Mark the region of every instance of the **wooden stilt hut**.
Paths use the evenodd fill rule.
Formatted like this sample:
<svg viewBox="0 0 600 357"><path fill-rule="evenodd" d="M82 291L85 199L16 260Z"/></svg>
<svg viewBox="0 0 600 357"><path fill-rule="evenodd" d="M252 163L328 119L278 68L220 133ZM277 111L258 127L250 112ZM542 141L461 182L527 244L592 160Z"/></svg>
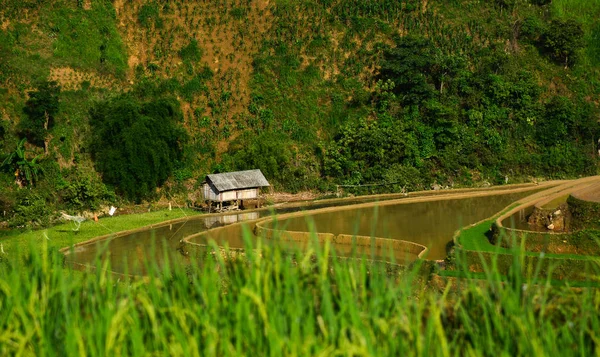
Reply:
<svg viewBox="0 0 600 357"><path fill-rule="evenodd" d="M207 175L203 187L203 197L210 209L216 204L216 209L220 211L224 209L224 202L227 203L225 207L229 210L243 207L243 200L260 199L260 188L271 186L258 168L254 170L249 170L216 174Z"/></svg>

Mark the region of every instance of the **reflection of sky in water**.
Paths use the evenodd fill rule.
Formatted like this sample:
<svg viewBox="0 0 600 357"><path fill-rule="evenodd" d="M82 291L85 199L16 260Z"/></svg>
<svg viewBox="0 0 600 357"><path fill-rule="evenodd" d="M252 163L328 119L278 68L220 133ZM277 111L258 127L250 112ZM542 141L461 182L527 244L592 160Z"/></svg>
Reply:
<svg viewBox="0 0 600 357"><path fill-rule="evenodd" d="M318 214L313 216L317 231L338 234L342 233L408 240L428 246L430 250L428 259L444 259L446 244L451 240L453 232L462 226L490 217L514 201L531 193L529 192L464 199L413 203L358 209L348 209ZM145 271L144 263L150 259L159 266L164 266L168 260L171 264L185 264L187 258L179 253L180 241L185 237L208 229L246 220L250 220L271 215L269 210L255 212L242 212L234 214L207 217L197 216L187 221L138 232L78 248L67 260L92 266L99 252L102 260L109 259L111 266L111 270L122 273L139 274ZM301 217L284 222L289 230L303 231L307 230L306 218ZM227 239L232 247L244 245L240 235L241 230L229 231ZM306 207L280 209L277 213L285 213L305 209ZM310 209L332 206L332 204L316 204L310 205ZM344 201L345 205L354 204L363 200Z"/></svg>

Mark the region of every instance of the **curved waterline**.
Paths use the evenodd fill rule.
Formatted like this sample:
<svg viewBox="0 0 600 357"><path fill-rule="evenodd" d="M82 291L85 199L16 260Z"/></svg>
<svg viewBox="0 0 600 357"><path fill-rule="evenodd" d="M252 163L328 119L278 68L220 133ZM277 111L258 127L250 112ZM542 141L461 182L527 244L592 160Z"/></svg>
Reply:
<svg viewBox="0 0 600 357"><path fill-rule="evenodd" d="M451 241L454 231L461 227L491 216L514 201L541 187L528 186L506 191L489 190L465 193L457 192L447 192L433 196L359 204L350 206L329 208L279 215L246 223L254 233L253 239L275 240L277 244L288 245L293 241L292 248L303 248L315 241L321 243L329 241L340 255L362 254L371 259L401 262L411 261L418 258L443 259L446 255L446 245ZM231 226L199 233L184 239L184 243L190 245L192 249L206 249L211 240L221 244L231 243L231 238L241 236L241 227ZM243 240L239 238L230 247L236 249L243 249Z"/></svg>
<svg viewBox="0 0 600 357"><path fill-rule="evenodd" d="M286 206L275 209L249 212L245 211L233 214L207 215L196 216L190 219L164 223L124 233L112 234L77 244L62 250L67 256L67 262L87 268L95 267L96 257L101 254L100 260L110 260L111 270L121 273L126 272L137 275L144 274L144 260L151 259L160 264L167 254L171 264L188 264L190 260L180 253L182 246L186 248L193 246L207 246L209 241L194 237L214 237L220 235L221 239L215 239L218 244L226 244L231 248L244 248L241 223L226 225L232 221L250 220L245 223L253 228L257 221L271 218L266 216L274 212L279 217L286 217L281 212L292 210L310 209L318 206L330 207L309 211L311 215L325 210L350 210L365 206L386 206L398 204L460 199L475 197L510 195L516 193L524 193L541 188L548 184L536 185L527 185L504 186L485 189L467 189L413 193L406 197L399 195L383 195L357 198L329 200L298 204L294 207ZM151 236L160 244L156 244L156 251L152 250ZM359 202L378 201L369 203L355 204ZM223 227L212 228L212 224ZM447 239L451 240L451 233ZM464 221L459 223L468 224ZM301 215L305 213L295 213Z"/></svg>

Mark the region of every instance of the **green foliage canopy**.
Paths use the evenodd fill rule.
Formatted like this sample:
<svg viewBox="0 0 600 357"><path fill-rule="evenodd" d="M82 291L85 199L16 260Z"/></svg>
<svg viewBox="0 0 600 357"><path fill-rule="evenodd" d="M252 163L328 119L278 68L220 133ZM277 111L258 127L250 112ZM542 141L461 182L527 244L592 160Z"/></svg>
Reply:
<svg viewBox="0 0 600 357"><path fill-rule="evenodd" d="M167 179L173 170L176 161L182 158L183 146L188 136L178 124L182 117L178 102L168 99L157 99L142 103L131 95L123 95L98 105L91 112L91 122L94 133L92 144L92 150L97 170L101 172L106 183L114 186L127 198L138 202L144 199L152 197L156 188L161 186Z"/></svg>
<svg viewBox="0 0 600 357"><path fill-rule="evenodd" d="M51 130L55 123L55 117L59 110L59 103L60 87L56 81L43 81L38 85L36 90L29 93L29 97L23 110L27 116L20 121L20 131L23 136L27 137L28 141L33 144L39 146L44 146L49 130Z"/></svg>
<svg viewBox="0 0 600 357"><path fill-rule="evenodd" d="M398 37L396 40L396 46L385 50L380 72L380 78L386 80L394 81L395 87L394 91L404 104L415 104L427 99L433 95L435 88L432 82L432 76L438 64L439 53L432 42L424 38L416 37Z"/></svg>
<svg viewBox="0 0 600 357"><path fill-rule="evenodd" d="M550 24L541 39L543 48L549 55L553 59L558 62L568 66L575 62L577 56L577 52L584 47L584 33L580 24L573 20L568 20L564 21L560 20L553 20Z"/></svg>

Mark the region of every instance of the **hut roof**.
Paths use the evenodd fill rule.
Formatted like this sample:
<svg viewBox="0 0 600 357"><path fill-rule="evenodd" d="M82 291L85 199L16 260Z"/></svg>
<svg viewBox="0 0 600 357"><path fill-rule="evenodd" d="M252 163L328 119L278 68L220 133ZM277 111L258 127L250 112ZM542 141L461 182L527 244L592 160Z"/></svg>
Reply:
<svg viewBox="0 0 600 357"><path fill-rule="evenodd" d="M262 173L258 168L254 170L249 170L207 175L206 180L211 182L218 191L225 191L237 189L241 189L270 186L270 185Z"/></svg>

